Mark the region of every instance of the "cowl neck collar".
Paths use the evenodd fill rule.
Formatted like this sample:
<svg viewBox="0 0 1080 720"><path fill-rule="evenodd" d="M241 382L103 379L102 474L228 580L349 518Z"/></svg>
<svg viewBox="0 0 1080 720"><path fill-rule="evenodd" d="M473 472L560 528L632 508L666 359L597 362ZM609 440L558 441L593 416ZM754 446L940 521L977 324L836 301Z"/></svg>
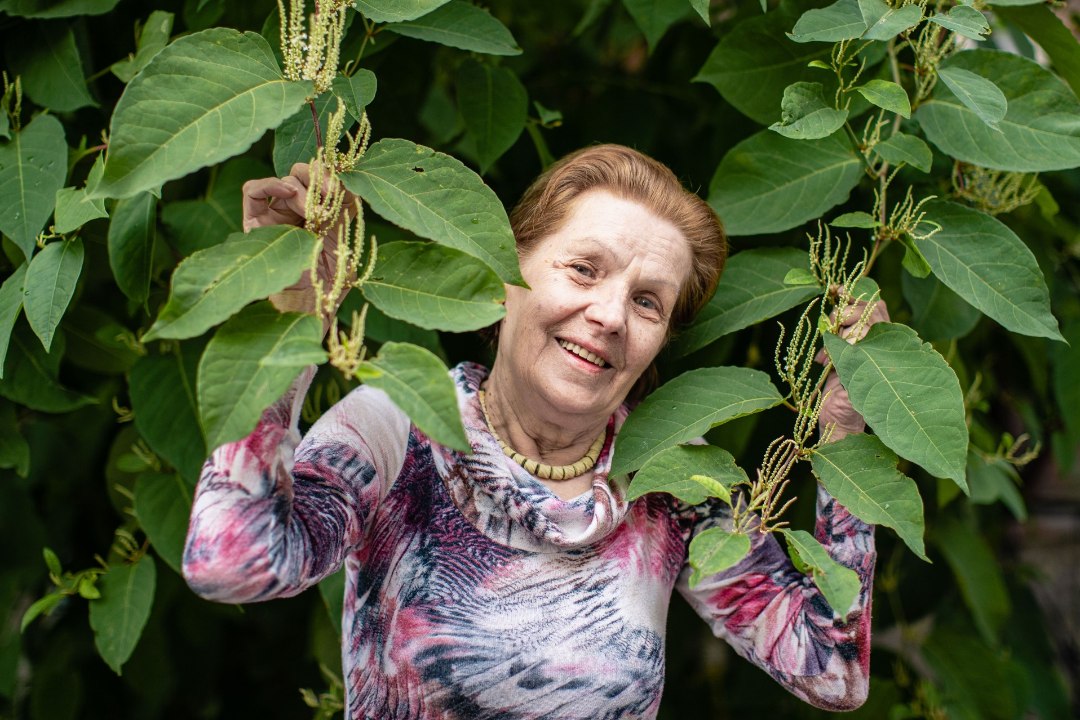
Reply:
<svg viewBox="0 0 1080 720"><path fill-rule="evenodd" d="M623 404L609 420L608 437L595 465L591 489L572 499L562 500L523 468L504 455L483 416L477 393L490 371L480 365L466 362L455 367L452 372L465 431L473 452L466 454L432 443L436 467L453 500L466 519L479 531L494 541L519 549L536 552L556 552L585 547L601 540L619 526L627 511L626 489L629 481L626 477L609 479L614 437L628 414Z"/></svg>

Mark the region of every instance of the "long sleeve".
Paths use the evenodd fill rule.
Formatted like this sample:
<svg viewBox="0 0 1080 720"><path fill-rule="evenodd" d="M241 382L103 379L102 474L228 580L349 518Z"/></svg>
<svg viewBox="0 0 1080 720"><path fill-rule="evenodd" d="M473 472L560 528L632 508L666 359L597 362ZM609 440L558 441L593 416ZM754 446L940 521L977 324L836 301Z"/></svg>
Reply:
<svg viewBox="0 0 1080 720"><path fill-rule="evenodd" d="M729 570L704 578L691 590L687 582L692 569L685 567L679 577L678 589L718 636L728 642L738 654L759 666L795 695L816 706L832 710L850 710L862 704L868 692L869 674L871 597L875 559L873 528L855 517L818 486L816 534L834 560L858 572L862 588L844 620L832 610L810 578L796 570L784 549L771 534L751 533L752 546L749 555ZM718 503L698 513L692 535L714 526L731 527L728 509Z"/></svg>
<svg viewBox="0 0 1080 720"><path fill-rule="evenodd" d="M205 464L196 489L183 560L183 575L194 591L207 599L235 603L259 601L296 594L338 569L347 553L360 544L368 521L403 465L410 421L379 391L361 386L326 412L301 441L298 426L299 409L315 371L311 367L296 380L286 395L265 411L255 429L246 438L217 448Z"/></svg>

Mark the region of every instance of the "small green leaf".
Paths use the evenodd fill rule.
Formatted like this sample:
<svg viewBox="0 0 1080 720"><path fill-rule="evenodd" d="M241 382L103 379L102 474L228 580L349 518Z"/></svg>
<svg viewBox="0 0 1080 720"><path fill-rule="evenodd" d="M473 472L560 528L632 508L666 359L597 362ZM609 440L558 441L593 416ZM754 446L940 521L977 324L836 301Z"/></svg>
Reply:
<svg viewBox="0 0 1080 720"><path fill-rule="evenodd" d="M437 442L447 447L464 452L470 452L470 446L465 434L458 408L456 390L447 368L440 359L426 349L404 343L388 342L381 347L376 358L362 363L363 383L384 391L402 410L418 428Z"/></svg>
<svg viewBox="0 0 1080 720"><path fill-rule="evenodd" d="M55 208L56 194L63 186L67 172L67 148L63 126L54 115L40 114L18 132L13 133L10 141L0 143L0 232L9 237L22 251L25 258L29 260L36 248L36 238Z"/></svg>
<svg viewBox="0 0 1080 720"><path fill-rule="evenodd" d="M624 5L636 24L645 36L650 53L654 51L659 42L670 27L687 14L687 0L623 0Z"/></svg>
<svg viewBox="0 0 1080 720"><path fill-rule="evenodd" d="M197 398L207 448L212 449L244 437L255 427L263 411L283 394L302 369L308 365L325 361L326 355L322 348L322 328L318 318L294 313L279 313L267 302L260 302L244 309L219 328L203 354L198 367Z"/></svg>
<svg viewBox="0 0 1080 720"><path fill-rule="evenodd" d="M812 285L817 286L819 281L812 272L803 268L791 268L785 275L783 281L785 285L806 286Z"/></svg>
<svg viewBox="0 0 1080 720"><path fill-rule="evenodd" d="M736 418L763 410L781 403L782 398L765 373L747 368L731 367L714 367L691 370L666 383L643 401L630 413L617 438L611 475L620 475L637 470L665 449L700 437L710 428Z"/></svg>
<svg viewBox="0 0 1080 720"><path fill-rule="evenodd" d="M83 267L84 249L81 239L50 243L32 259L25 274L23 305L27 320L41 341L47 353L50 349L56 330L70 302Z"/></svg>
<svg viewBox="0 0 1080 720"><path fill-rule="evenodd" d="M793 40L800 43L816 41L823 42L833 42L858 38L866 31L866 25L857 0L838 0L827 7L808 10L803 14L788 35Z"/></svg>
<svg viewBox="0 0 1080 720"><path fill-rule="evenodd" d="M910 118L911 112L910 102L906 91L899 85L893 82L877 79L873 79L855 88L864 98L874 105L888 111L896 113L906 118Z"/></svg>
<svg viewBox="0 0 1080 720"><path fill-rule="evenodd" d="M150 613L153 602L156 580L155 565L151 557L144 555L134 565L113 565L99 580L100 599L91 601L89 613L90 625L94 632L96 646L101 657L119 675L124 664L130 657L138 642Z"/></svg>
<svg viewBox="0 0 1080 720"><path fill-rule="evenodd" d="M968 455L967 478L972 503L981 504L990 504L1000 501L1006 506L1018 521L1023 522L1027 520L1027 510L1018 486L1021 481L1019 475L1013 466L1000 458L985 458L972 449Z"/></svg>
<svg viewBox="0 0 1080 720"><path fill-rule="evenodd" d="M133 77L148 65L150 61L163 49L167 46L173 26L174 18L173 13L155 10L149 16L141 28L137 42L137 48L135 54L126 59L113 63L110 69L116 77L125 83L130 82Z"/></svg>
<svg viewBox="0 0 1080 720"><path fill-rule="evenodd" d="M926 278L931 274L932 269L916 243L910 236L906 235L900 238L901 242L905 248L905 253L902 262L902 267L910 274L918 278Z"/></svg>
<svg viewBox="0 0 1080 720"><path fill-rule="evenodd" d="M134 507L136 518L160 557L177 573L181 573L181 564L192 501L192 490L179 475L147 473L140 476L136 482L134 493Z"/></svg>
<svg viewBox="0 0 1080 720"><path fill-rule="evenodd" d="M814 451L811 458L814 473L829 493L850 512L867 523L887 526L895 530L900 537L917 556L925 561L923 503L915 482L896 470L897 456L875 436L860 433L847 436L837 442L824 445Z"/></svg>
<svg viewBox="0 0 1080 720"><path fill-rule="evenodd" d="M528 94L515 73L504 67L495 67L472 60L467 60L461 64L455 77L458 105L468 134L473 141L478 158L480 173L484 174L496 160L514 144L524 128L528 110Z"/></svg>
<svg viewBox="0 0 1080 720"><path fill-rule="evenodd" d="M83 576L79 581L77 590L79 595L83 598L89 600L93 600L100 599L101 594L96 585L95 579L90 576Z"/></svg>
<svg viewBox="0 0 1080 720"><path fill-rule="evenodd" d="M20 632L24 632L34 619L41 615L47 615L64 599L64 595L57 593L50 593L31 604L24 613L20 625Z"/></svg>
<svg viewBox="0 0 1080 720"><path fill-rule="evenodd" d="M928 145L918 137L898 132L887 139L875 145L874 149L881 158L893 165L904 163L911 165L925 172L930 172L932 164L932 153Z"/></svg>
<svg viewBox="0 0 1080 720"><path fill-rule="evenodd" d="M734 566L748 554L751 545L750 540L745 534L729 532L719 527L713 527L703 531L692 540L689 547L689 561L694 570L689 580L690 588L695 587L704 576L717 573Z"/></svg>
<svg viewBox="0 0 1080 720"><path fill-rule="evenodd" d="M8 35L7 56L11 63L10 73L21 76L24 90L27 96L40 106L59 112L70 112L84 107L97 105L88 90L72 26L61 22L38 22L24 24L19 32Z"/></svg>
<svg viewBox="0 0 1080 720"><path fill-rule="evenodd" d="M108 232L109 263L121 291L134 303L143 304L147 301L154 267L154 250L156 239L157 198L151 193L145 192L118 201L114 208Z"/></svg>
<svg viewBox="0 0 1080 720"><path fill-rule="evenodd" d="M846 618L861 589L861 582L857 573L833 560L824 547L809 533L799 530L782 530L790 550L798 555L800 561L811 568L813 581L836 614L842 618Z"/></svg>
<svg viewBox="0 0 1080 720"><path fill-rule="evenodd" d="M133 330L121 324L109 314L87 303L75 303L65 315L61 325L67 341L65 360L78 367L105 375L123 375L141 357L143 349L139 347Z"/></svg>
<svg viewBox="0 0 1080 720"><path fill-rule="evenodd" d="M519 55L522 51L509 30L486 10L463 0L451 0L440 7L416 19L386 25L383 29L405 36L478 53L497 55Z"/></svg>
<svg viewBox="0 0 1080 720"><path fill-rule="evenodd" d="M829 224L835 227L848 227L866 229L873 229L877 227L879 223L875 218L868 213L861 211L855 211L842 214L834 219Z"/></svg>
<svg viewBox="0 0 1080 720"><path fill-rule="evenodd" d="M359 122L366 107L374 100L377 90L377 79L374 73L364 68L358 68L352 76L339 75L332 81L332 90L334 95L341 99L353 120Z"/></svg>
<svg viewBox="0 0 1080 720"><path fill-rule="evenodd" d="M946 29L973 40L980 41L984 39L986 35L990 33L990 27L984 15L974 8L962 5L958 5L949 9L948 13L936 12L928 20Z"/></svg>
<svg viewBox="0 0 1080 720"><path fill-rule="evenodd" d="M413 20L426 14L447 3L449 0L357 0L353 3L355 8L371 21L378 23L389 23Z"/></svg>
<svg viewBox="0 0 1080 720"><path fill-rule="evenodd" d="M718 497L730 503L730 487L735 484L748 482L745 472L737 466L732 455L725 450L709 445L675 445L653 456L635 475L629 487L627 499L631 501L649 492L666 492L691 505L701 504L709 497Z"/></svg>
<svg viewBox="0 0 1080 720"><path fill-rule="evenodd" d="M463 251L480 259L493 268L504 282L522 284L515 243L505 210L498 197L478 176L454 158L402 139L384 139L372 145L354 171L340 175L343 184L370 204L373 210L386 219L420 236Z"/></svg>
<svg viewBox="0 0 1080 720"><path fill-rule="evenodd" d="M62 567L58 557L54 551L47 547L43 548L43 555L47 568L52 575L59 577L62 575Z"/></svg>
<svg viewBox="0 0 1080 720"><path fill-rule="evenodd" d="M262 299L295 283L309 267L317 237L303 228L281 225L257 228L248 233L234 233L222 244L197 252L182 262L174 272L169 299L151 328L143 337L143 342L163 338L180 339L198 336L214 325L230 317L253 300Z"/></svg>
<svg viewBox="0 0 1080 720"><path fill-rule="evenodd" d="M895 8L891 6L884 0L857 0L866 29L861 36L863 40L889 40L901 33L910 29L919 23L922 19L922 7L916 3L908 4Z"/></svg>
<svg viewBox="0 0 1080 720"><path fill-rule="evenodd" d="M455 249L431 243L415 242L395 242L380 246L374 274L362 287L364 297L388 315L424 328L460 332L487 327L505 316L503 283L494 272L473 257Z"/></svg>
<svg viewBox="0 0 1080 720"><path fill-rule="evenodd" d="M848 110L837 110L826 103L823 94L823 86L816 82L796 82L786 88L781 103L781 120L768 128L788 138L803 140L821 139L831 135L844 125L848 115Z"/></svg>
<svg viewBox="0 0 1080 720"><path fill-rule="evenodd" d="M710 0L690 0L691 6L698 14L707 25L711 25L710 12Z"/></svg>
<svg viewBox="0 0 1080 720"><path fill-rule="evenodd" d="M24 262L9 276L5 279L0 287L0 379L4 378L4 367L12 332L22 306L24 287L25 274L29 263Z"/></svg>
<svg viewBox="0 0 1080 720"><path fill-rule="evenodd" d="M954 371L929 344L922 343L913 330L901 324L877 323L857 344L850 344L835 334L824 335L825 346L854 407L885 444L900 456L917 463L935 476L952 479L963 487L964 483L968 434L962 392Z"/></svg>
<svg viewBox="0 0 1080 720"><path fill-rule="evenodd" d="M109 216L104 206L104 199L89 199L87 190L94 187L102 176L104 167L103 155L98 155L86 181L86 187L79 189L69 187L58 190L56 194L54 218L54 232L64 234L72 232L91 220Z"/></svg>
<svg viewBox="0 0 1080 720"><path fill-rule="evenodd" d="M958 67L941 67L938 72L939 78L967 108L973 111L978 118L992 128L997 129L998 124L1007 114L1008 102L1004 94L993 82L986 78Z"/></svg>
<svg viewBox="0 0 1080 720"><path fill-rule="evenodd" d="M971 611L975 624L984 640L992 646L996 646L1002 628L1010 613L1010 602L1002 574L1000 561L981 535L970 527L951 517L943 517L935 524L933 539L955 575L965 601Z"/></svg>

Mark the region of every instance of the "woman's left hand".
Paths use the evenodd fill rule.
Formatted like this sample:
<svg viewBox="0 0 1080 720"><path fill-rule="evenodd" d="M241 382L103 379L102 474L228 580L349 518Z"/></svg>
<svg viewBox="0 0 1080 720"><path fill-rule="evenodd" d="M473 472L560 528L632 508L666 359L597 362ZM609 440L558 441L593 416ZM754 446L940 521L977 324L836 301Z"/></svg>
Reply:
<svg viewBox="0 0 1080 720"><path fill-rule="evenodd" d="M842 385L835 370L829 374L824 387L826 395L819 418L819 427L823 428L830 423L835 424L831 440L836 441L851 434L863 432L865 425L863 417L852 407L847 391ZM856 326L868 303L859 302L847 307L841 317L840 335L853 344L858 340L865 336L870 326L878 322L886 322L890 320L886 305L883 300L878 300L870 314L867 322L860 327ZM819 352L816 359L823 364L829 360L824 349ZM836 317L836 310L831 317Z"/></svg>

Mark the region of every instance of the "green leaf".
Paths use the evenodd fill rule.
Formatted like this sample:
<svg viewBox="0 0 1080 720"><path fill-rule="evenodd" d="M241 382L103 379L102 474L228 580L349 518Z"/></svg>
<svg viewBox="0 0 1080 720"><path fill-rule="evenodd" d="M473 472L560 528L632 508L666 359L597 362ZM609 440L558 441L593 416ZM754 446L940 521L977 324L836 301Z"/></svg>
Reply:
<svg viewBox="0 0 1080 720"><path fill-rule="evenodd" d="M995 650L977 637L967 622L958 622L959 618L942 617L933 624L932 632L921 644L921 654L935 678L935 704L949 720L1011 720L1031 713L1018 712L1014 690L1017 668L1006 662L1007 654ZM1039 715L1044 718L1068 717L1067 713L1059 715ZM1010 622L1020 622L1028 618L1014 617Z"/></svg>
<svg viewBox="0 0 1080 720"><path fill-rule="evenodd" d="M711 181L708 202L719 213L728 233L733 236L773 233L793 228L820 216L833 207L845 201L862 176L861 163L841 131L820 140L793 140L769 131L762 131L739 143L725 155Z"/></svg>
<svg viewBox="0 0 1080 720"><path fill-rule="evenodd" d="M7 0L0 9L10 15L31 18L48 18L71 17L81 15L101 15L109 12L118 4L119 0L57 0L46 2L39 0Z"/></svg>
<svg viewBox="0 0 1080 720"><path fill-rule="evenodd" d="M12 336L5 363L3 378L0 382L0 395L14 402L42 412L57 413L67 412L97 401L93 398L79 394L60 385L58 378L59 365L64 351L63 334L58 332L53 341L51 351L47 353L27 325L17 326Z"/></svg>
<svg viewBox="0 0 1080 720"><path fill-rule="evenodd" d="M134 507L136 518L160 557L176 572L180 575L182 558L192 502L192 490L179 475L148 473L140 476L136 482L134 493Z"/></svg>
<svg viewBox="0 0 1080 720"><path fill-rule="evenodd" d="M948 13L937 12L929 18L929 21L972 40L981 41L990 33L990 27L984 15L973 7L958 5L949 9Z"/></svg>
<svg viewBox="0 0 1080 720"><path fill-rule="evenodd" d="M280 124L275 131L272 158L275 175L282 176L288 175L293 165L297 163L309 163L314 159L317 149L317 137L311 111L309 105L304 105L293 115ZM329 115L337 110L338 100L328 92L315 100L321 136L327 144L337 143L341 138L327 138L327 128Z"/></svg>
<svg viewBox="0 0 1080 720"><path fill-rule="evenodd" d="M58 112L69 112L84 107L97 105L88 91L79 54L71 26L61 22L38 22L24 25L20 31L8 35L9 46L7 55L12 65L11 72L22 77L22 85L27 96L40 106Z"/></svg>
<svg viewBox="0 0 1080 720"><path fill-rule="evenodd" d="M98 155L87 178L86 187L79 189L72 187L63 188L57 191L55 198L54 232L64 234L72 232L91 220L109 216L104 206L104 199L88 199L88 189L94 187L102 176L104 167L103 155Z"/></svg>
<svg viewBox="0 0 1080 720"><path fill-rule="evenodd" d="M730 367L712 367L688 371L668 382L651 394L630 413L617 438L611 475L621 475L639 469L666 448L699 438L709 429L730 420L778 405L783 400L766 373L746 368Z"/></svg>
<svg viewBox="0 0 1080 720"><path fill-rule="evenodd" d="M134 332L106 313L89 304L77 302L69 308L61 325L67 341L67 351L65 360L81 368L105 375L120 375L128 371L141 356L143 351L138 345Z"/></svg>
<svg viewBox="0 0 1080 720"><path fill-rule="evenodd" d="M687 14L687 5L686 0L623 0L623 4L636 24L645 36L651 54L654 50L670 26Z"/></svg>
<svg viewBox="0 0 1080 720"><path fill-rule="evenodd" d="M28 443L19 430L15 406L6 400L0 399L0 468L11 468L21 477L25 478L29 472L30 458L30 451Z"/></svg>
<svg viewBox="0 0 1080 720"><path fill-rule="evenodd" d="M42 551L42 552L46 565L50 573L59 577L62 573L62 567L59 558L53 550L45 546Z"/></svg>
<svg viewBox="0 0 1080 720"><path fill-rule="evenodd" d="M5 279L0 287L0 379L4 378L4 368L11 335L20 311L22 307L25 275L28 264L24 262L10 275Z"/></svg>
<svg viewBox="0 0 1080 720"><path fill-rule="evenodd" d="M519 55L522 51L509 30L486 10L463 0L451 0L440 7L416 19L387 25L384 29L404 36L474 52L495 55Z"/></svg>
<svg viewBox="0 0 1080 720"><path fill-rule="evenodd" d="M1062 339L1056 318L1051 314L1048 290L1035 257L1023 242L1008 227L992 216L956 203L941 201L932 201L925 205L926 219L940 224L941 230L929 238L918 242L919 247L935 274L942 282L968 302L1009 330L1024 335Z"/></svg>
<svg viewBox="0 0 1080 720"><path fill-rule="evenodd" d="M874 149L880 157L891 164L896 165L902 162L910 165L925 172L930 172L932 164L932 152L929 147L921 138L898 132L887 139L875 145Z"/></svg>
<svg viewBox="0 0 1080 720"><path fill-rule="evenodd" d="M58 592L48 594L31 604L27 609L23 615L20 624L20 632L24 632L34 619L43 614L48 615L66 597Z"/></svg>
<svg viewBox="0 0 1080 720"><path fill-rule="evenodd" d="M809 270L809 259L806 251L793 248L755 248L735 254L727 262L722 280L716 292L697 317L693 325L676 337L673 347L677 354L685 355L704 347L718 338L777 315L807 301L821 291L815 286L791 286L785 281L792 270Z"/></svg>
<svg viewBox="0 0 1080 720"><path fill-rule="evenodd" d="M396 242L380 246L374 274L362 287L364 297L388 315L424 328L460 332L483 328L496 322L504 316L505 291L502 282L489 268L463 252L436 244L417 242Z"/></svg>
<svg viewBox="0 0 1080 720"><path fill-rule="evenodd" d="M283 394L302 369L310 364L324 362L326 357L321 344L322 326L314 316L291 313L280 314L267 302L261 302L246 308L218 329L202 356L198 368L197 397L207 448L212 449L244 437L253 430L263 411Z"/></svg>
<svg viewBox="0 0 1080 720"><path fill-rule="evenodd" d="M1027 520L1027 510L1022 496L1018 488L1020 481L1019 475L1012 465L999 458L985 458L972 449L968 454L967 477L972 504L990 504L1000 501L1006 506L1018 521L1023 522Z"/></svg>
<svg viewBox="0 0 1080 720"><path fill-rule="evenodd" d="M156 10L150 14L140 30L135 54L126 59L113 63L110 69L116 77L125 83L130 82L133 77L148 65L150 61L163 49L167 46L173 27L174 17L173 13Z"/></svg>
<svg viewBox="0 0 1080 720"><path fill-rule="evenodd" d="M848 227L866 229L872 229L877 227L879 223L875 218L868 213L861 211L857 211L842 214L834 219L829 224L835 227Z"/></svg>
<svg viewBox="0 0 1080 720"><path fill-rule="evenodd" d="M390 341L411 343L426 348L446 363L447 359L437 332L433 330L419 328L411 324L387 316L375 306L369 304L364 324L365 340L379 344ZM352 311L359 312L364 303L361 292L357 291L348 295L339 310L338 319L343 326L351 326Z"/></svg>
<svg viewBox="0 0 1080 720"><path fill-rule="evenodd" d="M413 20L426 14L447 3L449 0L355 0L354 7L371 21L378 23L389 23Z"/></svg>
<svg viewBox="0 0 1080 720"><path fill-rule="evenodd" d="M1080 46L1071 32L1046 4L1032 0L1031 4L1037 6L1018 9L1001 7L1003 3L995 2L994 14L1019 29L1037 43L1049 56L1057 74L1067 82L1075 94L1080 95Z"/></svg>
<svg viewBox="0 0 1080 720"><path fill-rule="evenodd" d="M910 118L911 112L910 102L906 91L896 83L879 79L873 79L855 88L864 98L874 105L890 112L896 113L906 118Z"/></svg>
<svg viewBox="0 0 1080 720"><path fill-rule="evenodd" d="M875 436L860 433L847 436L837 442L824 445L814 451L811 458L814 473L829 493L848 510L866 523L891 527L917 556L927 561L923 537L925 531L922 500L915 482L896 469L898 457Z"/></svg>
<svg viewBox="0 0 1080 720"><path fill-rule="evenodd" d="M803 6L786 0L777 8L764 15L755 16L738 24L722 38L692 81L711 83L729 103L759 124L768 125L779 119L782 93L792 82L809 81L830 77L807 65L829 59L830 47L799 44L787 38L784 33L791 27ZM834 94L836 86L835 80L826 80L826 93Z"/></svg>
<svg viewBox="0 0 1080 720"><path fill-rule="evenodd" d="M377 79L374 73L364 68L358 68L352 76L339 75L333 79L332 86L333 94L342 100L345 105L347 111L354 120L359 122L366 107L374 100L377 90Z"/></svg>
<svg viewBox="0 0 1080 720"><path fill-rule="evenodd" d="M257 228L248 233L234 233L222 244L197 252L182 262L174 272L169 300L150 329L143 337L143 342L163 338L180 339L198 336L211 327L230 317L250 302L264 298L294 284L310 266L313 251L319 239L309 231L295 226L280 225Z"/></svg>
<svg viewBox="0 0 1080 720"><path fill-rule="evenodd" d="M866 29L861 38L865 40L889 40L899 34L908 30L918 24L922 19L922 7L916 3L908 4L895 8L891 6L884 0L857 0Z"/></svg>
<svg viewBox="0 0 1080 720"><path fill-rule="evenodd" d="M63 128L55 116L42 114L38 116L20 131L13 133L10 141L0 143L0 232L9 237L22 251L28 260L35 250L36 238L54 209L57 191L63 187L67 171L67 147Z"/></svg>
<svg viewBox="0 0 1080 720"><path fill-rule="evenodd" d="M135 426L152 450L166 460L192 485L198 479L203 464L208 454L200 427L196 391L196 382L199 360L203 347L202 343L182 343L174 352L159 356L143 356L130 370L129 391Z"/></svg>
<svg viewBox="0 0 1080 720"><path fill-rule="evenodd" d="M840 0L826 7L808 10L801 16L787 36L799 43L815 41L831 43L860 37L866 30L866 25L857 0Z"/></svg>
<svg viewBox="0 0 1080 720"><path fill-rule="evenodd" d="M791 268L785 275L783 279L784 285L794 285L801 286L818 285L818 279L813 273L806 269L802 268Z"/></svg>
<svg viewBox="0 0 1080 720"><path fill-rule="evenodd" d="M447 368L440 359L426 349L404 343L388 342L383 345L375 358L362 364L358 374L365 384L384 391L401 409L417 427L435 441L446 447L465 452L471 452L461 420L457 400L456 390Z"/></svg>
<svg viewBox="0 0 1080 720"><path fill-rule="evenodd" d="M154 248L156 240L157 197L148 192L143 193L118 201L115 206L108 232L109 263L119 288L133 303L142 304L147 301L154 267Z"/></svg>
<svg viewBox="0 0 1080 720"><path fill-rule="evenodd" d="M76 239L50 243L32 259L25 274L23 305L27 320L41 341L46 353L50 350L56 330L70 302L83 267L84 251L82 240Z"/></svg>
<svg viewBox="0 0 1080 720"><path fill-rule="evenodd" d="M944 517L935 525L933 539L955 575L965 601L971 612L977 628L985 641L993 646L997 646L999 634L1010 613L1010 602L1001 572L1000 562L986 542L975 530L951 517Z"/></svg>
<svg viewBox="0 0 1080 720"><path fill-rule="evenodd" d="M110 145L104 176L93 195L120 198L159 188L163 183L209 165L216 164L248 149L266 130L275 127L295 113L312 89L307 81L285 81L269 44L258 34L225 28L214 28L181 37L156 55L145 69L128 84L115 109L110 128ZM182 87L184 103L177 103L175 93Z"/></svg>
<svg viewBox="0 0 1080 720"><path fill-rule="evenodd" d="M340 179L346 187L369 203L374 211L386 219L420 236L463 251L480 259L493 268L504 282L522 284L514 240L505 210L495 193L474 173L454 158L402 139L385 139L372 145L354 171L342 174Z"/></svg>
<svg viewBox="0 0 1080 720"><path fill-rule="evenodd" d="M801 562L810 567L813 581L836 614L845 619L862 588L858 573L834 561L825 548L809 533L799 530L782 530L790 551L796 554Z"/></svg>
<svg viewBox="0 0 1080 720"><path fill-rule="evenodd" d="M931 273L932 269L916 243L908 234L900 237L901 244L905 247L905 253L902 262L902 267L910 274L920 279L928 277Z"/></svg>
<svg viewBox="0 0 1080 720"><path fill-rule="evenodd" d="M689 561L694 570L689 580L690 588L695 587L704 576L714 574L732 567L742 560L750 551L750 539L743 533L731 533L717 526L703 531L692 540L689 547Z"/></svg>
<svg viewBox="0 0 1080 720"><path fill-rule="evenodd" d="M1080 100L1055 76L1032 61L1011 53L987 50L972 50L956 54L943 63L942 70L959 69L993 80L1007 100L1007 112L995 130L986 125L973 110L962 102L945 83L938 83L932 96L914 113L927 138L947 154L959 160L988 168L1020 172L1037 172L1073 168L1080 164Z"/></svg>
<svg viewBox="0 0 1080 720"><path fill-rule="evenodd" d="M327 609L328 615L337 635L341 637L342 612L345 593L345 568L343 567L336 572L328 576L318 583L319 593Z"/></svg>
<svg viewBox="0 0 1080 720"><path fill-rule="evenodd" d="M709 8L710 4L710 0L690 0L690 3L693 8L707 25L711 25L710 12Z"/></svg>
<svg viewBox="0 0 1080 720"><path fill-rule="evenodd" d="M913 330L901 324L879 323L870 328L865 338L853 345L834 334L824 334L825 346L854 407L885 445L901 456L918 464L937 477L949 478L964 486L968 434L961 388L953 370L929 344L921 342Z"/></svg>
<svg viewBox="0 0 1080 720"><path fill-rule="evenodd" d="M124 664L130 657L138 642L147 621L153 603L156 579L156 571L153 559L145 554L133 565L112 565L99 580L98 588L102 598L90 602L89 619L95 638L95 644L102 659L119 675Z"/></svg>
<svg viewBox="0 0 1080 720"><path fill-rule="evenodd" d="M470 59L461 64L455 77L458 105L468 134L474 142L481 174L485 173L495 161L513 145L524 128L528 109L528 96L524 87L513 72L503 67L493 67Z"/></svg>
<svg viewBox="0 0 1080 720"><path fill-rule="evenodd" d="M168 202L163 207L161 218L171 237L171 242L181 256L186 256L200 250L220 244L233 232L242 232L242 184L252 178L265 177L271 174L271 168L263 163L240 156L218 167L204 199Z"/></svg>
<svg viewBox="0 0 1080 720"><path fill-rule="evenodd" d="M998 123L1007 115L1008 101L1000 89L991 81L977 74L955 67L940 67L938 74L939 78L952 92L957 99L973 112L982 121L994 129L998 129Z"/></svg>
<svg viewBox="0 0 1080 720"><path fill-rule="evenodd" d="M901 278L904 297L912 308L911 326L918 332L919 336L930 342L948 341L966 336L975 326L983 315L980 311L965 301L934 276L921 279L905 272Z"/></svg>
<svg viewBox="0 0 1080 720"><path fill-rule="evenodd" d="M804 140L820 139L831 135L844 125L848 115L848 110L838 110L826 104L821 83L813 82L798 82L786 87L781 103L782 119L768 128L788 138Z"/></svg>
<svg viewBox="0 0 1080 720"><path fill-rule="evenodd" d="M666 492L691 505L701 504L709 497L718 497L730 503L730 487L735 484L749 482L745 472L737 465L733 456L725 450L709 445L675 445L653 456L635 475L629 487L627 499L631 501L649 492ZM704 476L711 479L712 483L696 481L694 476Z"/></svg>

